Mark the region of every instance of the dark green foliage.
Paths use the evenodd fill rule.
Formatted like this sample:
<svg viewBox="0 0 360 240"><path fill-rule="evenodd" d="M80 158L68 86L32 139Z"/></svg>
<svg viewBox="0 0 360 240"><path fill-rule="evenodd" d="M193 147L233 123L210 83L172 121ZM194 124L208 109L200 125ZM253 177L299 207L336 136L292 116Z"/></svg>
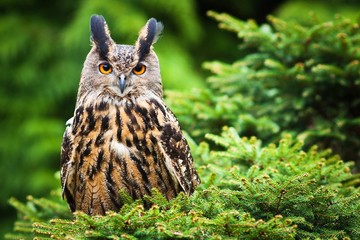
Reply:
<svg viewBox="0 0 360 240"><path fill-rule="evenodd" d="M237 33L240 40L241 57L232 64L217 62L205 63L204 67L212 71L214 75L208 78L210 90L203 89L184 95L175 92L169 92L170 103L192 136L201 139L205 133L212 132L219 133L223 125L233 125L242 136L250 136L255 135L267 142L278 139L281 133L285 131L298 134L299 139L306 140L307 147L315 143L324 148L330 147L346 160L355 160L360 163L360 60L360 23L340 17L328 22L320 22L313 20L311 26L304 26L296 23L292 23L273 17L269 17L269 24L258 25L253 21L240 21L228 15L211 12L209 14L220 22L220 27Z"/></svg>
<svg viewBox="0 0 360 240"><path fill-rule="evenodd" d="M65 202L61 199L60 194L60 189L56 190L51 193L50 197L38 199L31 196L27 196L27 202L28 203L24 204L14 198L10 198L9 203L16 209L21 220L17 221L14 226L14 233L8 234L7 233L6 238L13 239L30 239L33 234L33 222L46 222L56 217L66 218L71 219L72 215L67 206Z"/></svg>
<svg viewBox="0 0 360 240"><path fill-rule="evenodd" d="M209 134L206 138L225 149L221 151L210 151L208 144L204 142L195 148L195 156L202 165L199 170L203 183L193 196L188 197L181 193L176 199L169 202L154 190L152 196L144 200L153 204L149 210L144 209L141 200L133 201L123 194L124 206L119 213L110 212L108 215L91 217L81 213L75 214L75 219L63 218L65 202L58 204L59 198L53 202L30 198L27 206L12 201L23 219L14 226L22 235L7 235L8 240L35 236L39 239L53 238L58 239L72 238L76 239L93 238L118 239L122 238L135 239L152 238L163 239L180 238L193 239L206 238L219 239L224 238L257 239L299 239L308 238L312 239L349 238L355 239L360 237L360 191L352 186L357 182L348 183L352 176L350 172L350 163L344 163L336 156L331 155L329 151L318 152L314 146L307 153L302 150L302 144L287 137L281 140L278 146L273 144L263 148L257 139L240 138L234 128L224 128L221 136ZM34 204L39 212L34 212ZM56 217L49 221L49 216Z"/></svg>
<svg viewBox="0 0 360 240"><path fill-rule="evenodd" d="M282 19L289 21L294 21L312 25L311 22L315 19L321 19L321 21L327 21L333 18L335 13L345 16L354 20L359 17L359 12L360 2L356 0L319 0L315 1L309 0L294 0L285 2L277 9L276 9L274 14Z"/></svg>

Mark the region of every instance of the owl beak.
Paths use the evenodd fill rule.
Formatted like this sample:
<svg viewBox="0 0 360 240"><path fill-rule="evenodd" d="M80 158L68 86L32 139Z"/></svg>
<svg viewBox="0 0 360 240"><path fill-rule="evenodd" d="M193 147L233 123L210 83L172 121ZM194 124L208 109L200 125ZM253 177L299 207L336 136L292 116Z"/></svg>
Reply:
<svg viewBox="0 0 360 240"><path fill-rule="evenodd" d="M119 84L121 92L122 94L124 92L126 79L124 74L122 74L120 75Z"/></svg>

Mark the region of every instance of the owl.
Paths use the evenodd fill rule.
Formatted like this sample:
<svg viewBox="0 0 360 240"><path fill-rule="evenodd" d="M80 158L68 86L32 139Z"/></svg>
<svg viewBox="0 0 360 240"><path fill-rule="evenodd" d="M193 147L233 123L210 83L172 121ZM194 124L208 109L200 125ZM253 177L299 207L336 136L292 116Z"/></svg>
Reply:
<svg viewBox="0 0 360 240"><path fill-rule="evenodd" d="M109 30L104 18L98 15L93 15L90 20L91 36L92 47L86 58L81 75L76 103L73 117L69 120L63 137L61 156L61 175L62 193L72 211L81 211L91 215L103 215L109 210L118 211L123 204L119 195L119 191L124 191L134 199L138 199L151 194L152 189L156 188L167 200L171 200L180 192L190 195L201 181L193 165L193 159L187 142L183 135L176 117L164 103L161 77L158 58L153 49L153 45L159 37L163 29L163 25L154 18L149 19L140 32L135 45L126 45L118 44L111 38Z"/></svg>

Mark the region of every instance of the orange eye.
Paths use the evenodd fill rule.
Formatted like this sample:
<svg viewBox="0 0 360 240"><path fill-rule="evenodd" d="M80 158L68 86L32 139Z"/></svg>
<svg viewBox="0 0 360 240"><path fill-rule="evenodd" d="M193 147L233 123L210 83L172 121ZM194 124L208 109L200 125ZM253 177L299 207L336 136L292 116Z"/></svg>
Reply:
<svg viewBox="0 0 360 240"><path fill-rule="evenodd" d="M99 65L99 70L101 73L106 75L111 73L113 69L111 65L107 63L103 63Z"/></svg>
<svg viewBox="0 0 360 240"><path fill-rule="evenodd" d="M142 75L146 70L146 66L142 64L138 64L135 68L133 68L132 72L137 75Z"/></svg>

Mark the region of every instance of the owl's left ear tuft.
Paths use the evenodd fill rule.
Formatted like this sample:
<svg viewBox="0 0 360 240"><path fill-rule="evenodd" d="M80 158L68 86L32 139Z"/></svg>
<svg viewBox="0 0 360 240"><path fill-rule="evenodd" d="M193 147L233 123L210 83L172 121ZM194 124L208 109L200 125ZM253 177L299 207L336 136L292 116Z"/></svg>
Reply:
<svg viewBox="0 0 360 240"><path fill-rule="evenodd" d="M110 48L115 44L110 35L110 32L103 16L99 15L92 15L90 21L91 38L92 42L96 45L97 50L99 53L101 58L106 59L108 53Z"/></svg>
<svg viewBox="0 0 360 240"><path fill-rule="evenodd" d="M150 51L151 47L159 38L164 28L162 23L157 21L155 18L151 18L142 29L140 32L138 39L135 45L135 49L138 55L139 61L147 55Z"/></svg>

